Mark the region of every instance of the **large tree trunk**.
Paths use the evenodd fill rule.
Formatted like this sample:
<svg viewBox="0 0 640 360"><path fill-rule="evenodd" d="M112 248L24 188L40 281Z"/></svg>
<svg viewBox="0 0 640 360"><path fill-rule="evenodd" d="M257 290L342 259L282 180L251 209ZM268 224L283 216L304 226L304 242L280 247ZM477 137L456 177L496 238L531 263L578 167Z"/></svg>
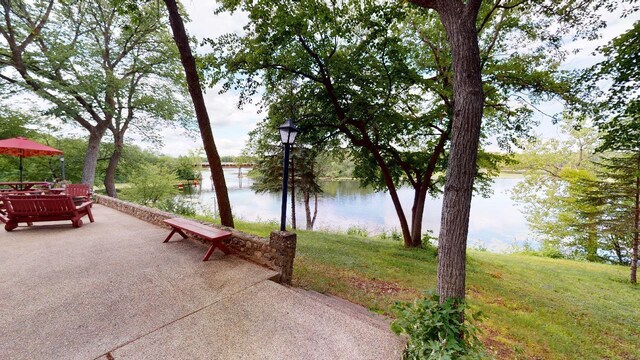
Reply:
<svg viewBox="0 0 640 360"><path fill-rule="evenodd" d="M88 184L92 189L95 183L95 176L101 141L107 127L101 128L103 127L96 126L89 130L89 138L84 162L82 178L82 183Z"/></svg>
<svg viewBox="0 0 640 360"><path fill-rule="evenodd" d="M232 213L220 157L215 144L210 122L201 88L194 58L189 45L189 40L180 14L175 0L165 0L169 15L169 19L176 44L179 50L182 63L185 71L188 87L193 103L204 147L210 167L214 186L222 225L232 227L234 226Z"/></svg>
<svg viewBox="0 0 640 360"><path fill-rule="evenodd" d="M105 187L107 195L114 198L117 198L117 194L115 186L115 180L117 167L121 158L124 145L124 140L121 135L114 135L114 151L110 157L108 166L106 172L104 182Z"/></svg>
<svg viewBox="0 0 640 360"><path fill-rule="evenodd" d="M445 28L452 51L454 75L454 113L452 125L452 139L445 185L439 239L437 289L442 302L449 298L463 299L465 295L466 251L473 182L476 174L476 164L484 100L482 86L479 48L475 22L480 1L470 0L466 5L460 1L451 1L443 2L439 11L441 20Z"/></svg>

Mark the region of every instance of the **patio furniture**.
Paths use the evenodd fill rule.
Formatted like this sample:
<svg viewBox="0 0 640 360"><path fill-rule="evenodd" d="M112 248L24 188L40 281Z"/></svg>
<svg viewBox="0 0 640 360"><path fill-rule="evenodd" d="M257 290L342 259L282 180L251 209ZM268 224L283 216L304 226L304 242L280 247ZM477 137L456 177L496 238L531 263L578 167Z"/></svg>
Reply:
<svg viewBox="0 0 640 360"><path fill-rule="evenodd" d="M88 201L92 199L91 198L92 193L90 188L88 184L67 184L65 187L65 194L73 196L82 198Z"/></svg>
<svg viewBox="0 0 640 360"><path fill-rule="evenodd" d="M211 241L213 243L205 255L202 261L207 261L215 249L218 248L228 255L229 251L222 241L229 238L233 235L229 232L221 230L189 220L180 218L171 218L163 221L172 228L172 231L164 241L164 243L168 242L171 237L177 232L185 239L189 237L184 232L191 233L207 241Z"/></svg>
<svg viewBox="0 0 640 360"><path fill-rule="evenodd" d="M26 191L31 190L34 186L39 187L44 187L48 189L49 183L41 181L36 182L0 182L0 188L4 186L4 189L0 189L1 192L8 191Z"/></svg>
<svg viewBox="0 0 640 360"><path fill-rule="evenodd" d="M89 201L78 206L74 205L72 197L67 195L10 195L1 197L6 214L0 214L5 225L5 231L11 231L17 227L19 223L26 223L30 226L35 222L71 220L74 228L81 227L83 223L81 218L86 215L89 217L90 222L95 222L91 210L92 203Z"/></svg>
<svg viewBox="0 0 640 360"><path fill-rule="evenodd" d="M23 137L16 137L18 138L4 139L0 140L0 154L4 154L12 156L16 156L20 158L20 164L19 168L20 174L20 182L23 181L23 157L45 156L62 155L62 151L50 147L28 139ZM27 189L21 188L15 190L29 190Z"/></svg>
<svg viewBox="0 0 640 360"><path fill-rule="evenodd" d="M50 192L49 191L48 189L44 189L36 190L32 189L30 190L8 190L2 191L0 192L0 196L21 195L44 195Z"/></svg>

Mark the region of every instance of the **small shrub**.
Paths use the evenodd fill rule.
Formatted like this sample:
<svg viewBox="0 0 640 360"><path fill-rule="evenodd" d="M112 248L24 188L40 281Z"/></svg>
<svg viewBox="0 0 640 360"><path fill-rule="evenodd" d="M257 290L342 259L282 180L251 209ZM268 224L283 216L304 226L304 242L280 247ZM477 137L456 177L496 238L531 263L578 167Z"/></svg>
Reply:
<svg viewBox="0 0 640 360"><path fill-rule="evenodd" d="M186 216L195 216L197 212L194 204L190 202L182 201L175 199L166 199L160 203L157 207L162 210L173 213Z"/></svg>
<svg viewBox="0 0 640 360"><path fill-rule="evenodd" d="M350 235L364 237L368 237L368 230L365 228L353 225L346 229L347 236L348 235Z"/></svg>
<svg viewBox="0 0 640 360"><path fill-rule="evenodd" d="M512 246L511 253L526 255L559 259L566 258L571 258L577 260L584 260L580 258L575 256L575 254L572 256L568 256L565 254L557 247L543 241L540 249L536 249L533 244L533 243L529 241L525 241L521 246Z"/></svg>
<svg viewBox="0 0 640 360"><path fill-rule="evenodd" d="M158 202L172 197L177 194L177 190L174 185L177 181L177 178L173 172L164 167L148 164L143 166L137 171L130 176L131 188L123 189L122 194L124 198L148 206L156 206Z"/></svg>
<svg viewBox="0 0 640 360"><path fill-rule="evenodd" d="M564 254L563 254L561 250L556 247L550 245L545 243L543 243L541 251L542 256L550 258L559 259L567 258L568 257Z"/></svg>
<svg viewBox="0 0 640 360"><path fill-rule="evenodd" d="M471 248L471 249L482 252L488 252L488 248L483 244L479 242L469 247Z"/></svg>
<svg viewBox="0 0 640 360"><path fill-rule="evenodd" d="M474 318L470 311L465 312L466 306L463 302L460 306L455 306L453 299L449 299L443 303L439 304L439 296L431 294L421 299L417 299L412 303L398 303L392 308L398 318L391 324L391 329L397 334L406 334L410 337L402 358L408 360L430 360L463 359L467 360L488 358L483 349L482 345L477 336L479 330L474 323ZM461 323L461 318L464 313L466 319Z"/></svg>
<svg viewBox="0 0 640 360"><path fill-rule="evenodd" d="M403 240L402 236L400 234L397 230L392 230L390 236L392 240L397 241L399 242Z"/></svg>
<svg viewBox="0 0 640 360"><path fill-rule="evenodd" d="M434 246L437 246L438 241L438 237L434 236L432 230L426 230L423 235L422 238L422 243L426 245L427 244Z"/></svg>

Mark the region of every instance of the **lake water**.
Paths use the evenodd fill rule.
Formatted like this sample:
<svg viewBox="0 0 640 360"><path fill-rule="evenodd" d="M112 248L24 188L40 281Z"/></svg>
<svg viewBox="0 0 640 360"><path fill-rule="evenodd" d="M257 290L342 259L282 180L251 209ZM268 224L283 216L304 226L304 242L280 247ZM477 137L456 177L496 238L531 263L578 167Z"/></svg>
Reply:
<svg viewBox="0 0 640 360"><path fill-rule="evenodd" d="M372 235L385 231L388 233L394 229L399 232L399 224L395 211L388 193L377 193L367 189L361 189L356 181L335 181L323 183L325 193L318 199L318 214L314 229L339 230L343 231L351 227L365 228ZM509 191L522 179L516 178L499 178L494 180L492 196L488 198L474 197L471 211L468 243L470 247L482 247L490 251L499 252L507 251L515 245L520 246L528 239L529 233L525 219L509 196ZM238 169L225 169L225 175L234 217L250 221L275 221L279 224L280 216L281 194L256 194L250 188L252 180L245 175L247 170L243 168L243 178L238 178ZM198 208L211 212L216 212L215 196L208 171L203 171L202 177L203 182L196 193L189 197L198 202ZM429 198L426 204L422 231L431 230L437 235L440 223L441 198ZM399 189L399 196L407 215L410 214L413 192L410 188ZM299 202L296 210L297 228L304 228L306 223L303 203ZM290 205L288 205L287 224L290 225Z"/></svg>

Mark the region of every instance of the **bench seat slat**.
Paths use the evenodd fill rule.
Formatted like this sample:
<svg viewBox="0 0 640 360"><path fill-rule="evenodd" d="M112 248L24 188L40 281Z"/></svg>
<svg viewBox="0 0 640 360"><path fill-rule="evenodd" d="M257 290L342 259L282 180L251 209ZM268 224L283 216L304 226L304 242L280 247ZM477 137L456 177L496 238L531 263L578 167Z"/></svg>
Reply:
<svg viewBox="0 0 640 360"><path fill-rule="evenodd" d="M179 218L172 218L163 220L167 225L171 226L173 230L164 241L165 243L169 241L173 234L177 232L184 237L188 237L181 231L183 230L189 233L194 234L204 239L213 242L203 259L203 261L207 261L215 248L220 248L225 254L230 253L222 241L229 238L233 235L230 232L218 229L190 220Z"/></svg>
<svg viewBox="0 0 640 360"><path fill-rule="evenodd" d="M165 219L164 222L173 227L176 227L202 237L213 239L221 237L225 238L231 236L230 232L213 228L209 226L192 221L184 219L177 218Z"/></svg>

